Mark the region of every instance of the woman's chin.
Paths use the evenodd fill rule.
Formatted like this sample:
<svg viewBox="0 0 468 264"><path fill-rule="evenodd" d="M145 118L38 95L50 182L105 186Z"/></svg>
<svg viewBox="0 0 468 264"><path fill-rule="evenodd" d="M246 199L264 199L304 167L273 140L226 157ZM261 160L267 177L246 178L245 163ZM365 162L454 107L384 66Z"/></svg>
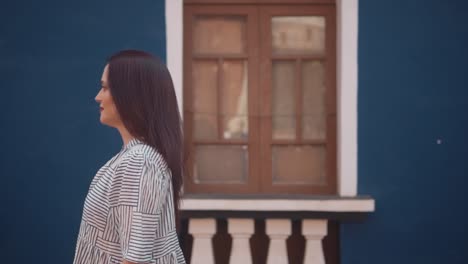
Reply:
<svg viewBox="0 0 468 264"><path fill-rule="evenodd" d="M108 122L109 121L105 119L107 118L105 118L101 115L100 119L100 123L104 125L109 125Z"/></svg>
<svg viewBox="0 0 468 264"><path fill-rule="evenodd" d="M110 122L110 121L106 119L101 116L100 121L101 124L111 127L115 128L116 127L114 123L115 122Z"/></svg>

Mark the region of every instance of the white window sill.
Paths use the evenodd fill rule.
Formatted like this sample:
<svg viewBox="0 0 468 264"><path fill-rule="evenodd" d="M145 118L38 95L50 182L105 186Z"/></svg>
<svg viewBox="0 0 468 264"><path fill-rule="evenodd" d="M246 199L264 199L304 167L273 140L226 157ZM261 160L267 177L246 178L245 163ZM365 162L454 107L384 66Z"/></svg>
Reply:
<svg viewBox="0 0 468 264"><path fill-rule="evenodd" d="M237 196L228 197L226 196L216 197L205 195L186 195L181 200L181 205L180 209L183 211L208 211L213 212L217 211L260 212L308 212L341 213L369 213L375 211L375 201L372 197L366 196L347 197L333 196L308 196L280 197L245 196L241 197Z"/></svg>

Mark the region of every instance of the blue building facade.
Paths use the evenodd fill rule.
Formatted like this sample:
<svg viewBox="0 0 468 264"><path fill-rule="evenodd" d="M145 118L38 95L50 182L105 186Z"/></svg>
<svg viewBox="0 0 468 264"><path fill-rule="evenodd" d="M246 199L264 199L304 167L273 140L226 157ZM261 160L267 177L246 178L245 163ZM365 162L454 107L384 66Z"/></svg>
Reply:
<svg viewBox="0 0 468 264"><path fill-rule="evenodd" d="M468 170L468 142L465 138L468 131L468 18L465 14L468 4L464 1L421 1L383 1L359 0L358 89L358 193L373 196L377 209L362 222L340 224L340 257L343 264L366 263L462 263L467 257L468 231L464 223L467 213L466 206L465 175ZM11 263L71 263L84 199L88 186L95 172L122 144L115 130L100 125L98 106L94 101L106 57L115 51L128 48L145 49L166 60L165 2L161 0L133 2L118 0L105 3L93 1L69 2L46 0L42 1L19 1L5 4L0 11L1 28L0 45L0 72L2 132L1 174L3 178L4 205L1 219L2 227L1 244L2 260Z"/></svg>
<svg viewBox="0 0 468 264"><path fill-rule="evenodd" d="M467 72L468 17L462 13L468 7L465 1L367 1L361 0L359 4L359 50L358 127L358 163L359 171L358 192L371 195L376 201L376 210L364 223L343 225L341 231L342 263L466 263L467 227L462 223L468 211L464 208L467 200L465 175L468 170L467 155L468 105Z"/></svg>

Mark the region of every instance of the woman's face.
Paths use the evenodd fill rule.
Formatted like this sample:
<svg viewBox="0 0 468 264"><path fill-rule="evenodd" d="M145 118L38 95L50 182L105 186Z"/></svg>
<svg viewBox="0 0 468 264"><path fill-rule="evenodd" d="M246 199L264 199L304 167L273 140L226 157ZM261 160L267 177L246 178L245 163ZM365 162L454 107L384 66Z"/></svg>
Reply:
<svg viewBox="0 0 468 264"><path fill-rule="evenodd" d="M95 98L96 102L100 104L100 122L106 125L117 128L121 123L120 117L117 110L112 97L108 81L108 65L106 65L103 72L101 79L101 88L99 92Z"/></svg>

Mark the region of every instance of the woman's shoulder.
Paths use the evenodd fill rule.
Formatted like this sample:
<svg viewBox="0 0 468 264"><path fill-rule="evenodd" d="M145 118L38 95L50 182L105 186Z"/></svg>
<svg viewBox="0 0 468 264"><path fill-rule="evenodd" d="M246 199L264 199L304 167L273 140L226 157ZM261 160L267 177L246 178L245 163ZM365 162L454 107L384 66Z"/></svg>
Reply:
<svg viewBox="0 0 468 264"><path fill-rule="evenodd" d="M122 157L121 162L127 165L135 164L148 165L156 165L159 170L166 170L168 167L162 155L158 150L151 146L145 143L141 142L130 147Z"/></svg>

